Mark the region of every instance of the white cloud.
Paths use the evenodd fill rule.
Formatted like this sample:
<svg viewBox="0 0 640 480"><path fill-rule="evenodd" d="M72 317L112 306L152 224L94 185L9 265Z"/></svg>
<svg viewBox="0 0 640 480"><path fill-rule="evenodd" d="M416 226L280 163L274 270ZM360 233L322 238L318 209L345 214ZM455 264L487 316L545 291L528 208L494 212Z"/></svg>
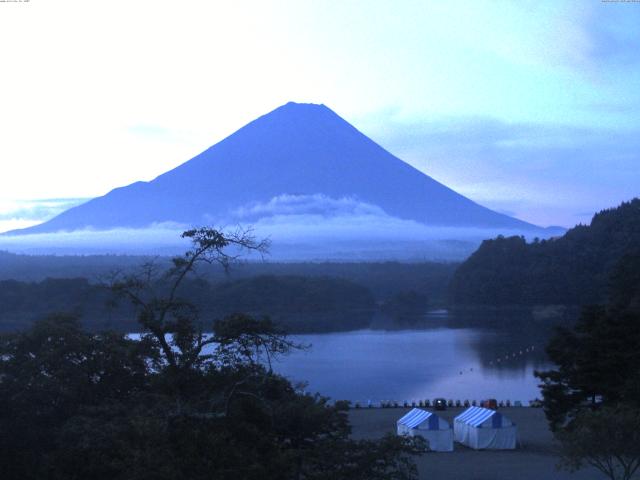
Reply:
<svg viewBox="0 0 640 480"><path fill-rule="evenodd" d="M270 216L299 215L316 215L322 217L331 217L349 215L363 216L361 215L386 216L385 212L378 206L359 201L353 197L332 198L323 194L303 195L284 194L271 198L268 202L257 203L235 209L232 213L232 218L247 221Z"/></svg>
<svg viewBox="0 0 640 480"><path fill-rule="evenodd" d="M352 198L333 198L319 194L315 195L282 195L260 204L256 204L237 210L234 218L227 221L226 225L250 225L257 238L270 238L272 243L271 260L356 260L392 259L401 260L458 260L470 254L483 239L494 237L499 234L512 235L520 232L492 229L435 227L391 216L378 207ZM188 243L180 238L180 233L191 226L165 222L145 229L116 229L105 231L87 229L82 231L10 236L0 236L0 249L30 253L99 253L180 254L188 247Z"/></svg>
<svg viewBox="0 0 640 480"><path fill-rule="evenodd" d="M14 200L0 199L0 233L11 230L29 227L43 222L74 206L81 204L88 200L83 198L54 198L50 199L20 200Z"/></svg>

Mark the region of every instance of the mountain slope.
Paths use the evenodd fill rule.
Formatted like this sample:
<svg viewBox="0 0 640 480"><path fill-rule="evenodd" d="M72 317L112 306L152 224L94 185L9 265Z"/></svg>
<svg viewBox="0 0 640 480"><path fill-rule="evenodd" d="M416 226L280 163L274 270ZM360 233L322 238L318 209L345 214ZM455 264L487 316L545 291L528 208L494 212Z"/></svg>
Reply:
<svg viewBox="0 0 640 480"><path fill-rule="evenodd" d="M524 305L547 304L569 304L580 305L605 302L609 293L610 275L631 257L637 258L640 253L640 199L636 198L613 209L604 210L594 215L590 226L579 225L568 231L562 237L530 243L519 237L501 237L483 242L479 249L456 270L450 285L452 300L457 304L486 304L495 305L518 304Z"/></svg>
<svg viewBox="0 0 640 480"><path fill-rule="evenodd" d="M75 207L40 225L18 231L24 233L68 231L90 227L101 230L117 227L142 227L161 222L177 222L187 224L217 223L252 219L282 195L304 198L320 195L324 199L353 199L372 209L379 209L386 215L431 225L526 230L536 229L533 225L493 211L479 205L427 176L391 154L364 135L324 105L289 103L257 119L189 161L149 182L137 182Z"/></svg>

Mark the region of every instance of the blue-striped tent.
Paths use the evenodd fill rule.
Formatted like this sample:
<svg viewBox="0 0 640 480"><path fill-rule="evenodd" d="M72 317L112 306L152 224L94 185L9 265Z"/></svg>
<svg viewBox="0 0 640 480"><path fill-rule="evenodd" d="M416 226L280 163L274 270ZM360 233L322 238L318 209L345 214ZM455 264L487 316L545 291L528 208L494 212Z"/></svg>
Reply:
<svg viewBox="0 0 640 480"><path fill-rule="evenodd" d="M470 407L454 419L454 431L455 441L463 444L475 449L516 449L517 429L515 424L501 413L494 410L478 407Z"/></svg>
<svg viewBox="0 0 640 480"><path fill-rule="evenodd" d="M437 451L453 451L453 431L449 423L434 413L420 409L414 408L397 421L397 431L398 435L408 435L410 436L419 435L425 438L428 442L430 450Z"/></svg>

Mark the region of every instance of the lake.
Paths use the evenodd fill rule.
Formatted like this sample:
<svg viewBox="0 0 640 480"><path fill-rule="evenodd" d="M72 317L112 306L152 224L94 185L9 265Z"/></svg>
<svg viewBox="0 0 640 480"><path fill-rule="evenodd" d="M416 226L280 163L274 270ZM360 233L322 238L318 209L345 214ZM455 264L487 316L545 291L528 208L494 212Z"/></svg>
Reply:
<svg viewBox="0 0 640 480"><path fill-rule="evenodd" d="M459 401L492 398L499 400L521 401L525 406L532 399L541 397L534 371L550 368L544 350L554 326L560 324L569 325L576 319L576 312L567 310L538 312L534 310L500 308L463 311L434 310L408 319L399 320L380 315L374 316L368 329L341 332L289 335L294 342L312 346L306 350L297 350L273 363L273 369L295 383L306 382L305 391L312 393L317 392L334 400L349 400L365 406L370 402L376 405L383 401L411 402L440 397Z"/></svg>
<svg viewBox="0 0 640 480"><path fill-rule="evenodd" d="M439 397L456 400L492 398L514 401L519 400L528 405L529 400L540 397L539 382L533 375L534 371L549 367L544 355L544 348L549 336L549 324L534 321L527 316L519 316L517 321L510 315L503 316L501 321L484 322L476 316L474 322L463 321L460 316L441 311L426 316L419 328L371 329L347 332L299 335L290 336L297 342L311 344L309 351L298 351L279 360L274 369L291 380L308 382L307 391L318 392L333 399L344 399L364 405L386 401L410 402ZM470 323L483 326L463 326Z"/></svg>

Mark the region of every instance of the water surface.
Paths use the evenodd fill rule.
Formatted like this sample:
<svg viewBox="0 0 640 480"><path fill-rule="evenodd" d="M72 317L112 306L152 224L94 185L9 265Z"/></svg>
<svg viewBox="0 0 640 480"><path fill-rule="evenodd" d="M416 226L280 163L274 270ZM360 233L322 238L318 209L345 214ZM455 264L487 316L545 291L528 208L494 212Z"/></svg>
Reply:
<svg viewBox="0 0 640 480"><path fill-rule="evenodd" d="M345 399L365 405L370 401L376 403L384 400L407 401L411 402L439 397L456 400L494 398L513 401L518 400L526 404L532 399L540 397L539 382L533 375L534 371L548 368L543 351L548 337L547 330L535 325L518 323L509 326L475 327L438 326L433 328L413 328L390 330L371 329L337 333L293 335L295 341L312 345L308 351L298 351L278 361L273 368L295 382L308 381L307 391L320 393L335 399Z"/></svg>

